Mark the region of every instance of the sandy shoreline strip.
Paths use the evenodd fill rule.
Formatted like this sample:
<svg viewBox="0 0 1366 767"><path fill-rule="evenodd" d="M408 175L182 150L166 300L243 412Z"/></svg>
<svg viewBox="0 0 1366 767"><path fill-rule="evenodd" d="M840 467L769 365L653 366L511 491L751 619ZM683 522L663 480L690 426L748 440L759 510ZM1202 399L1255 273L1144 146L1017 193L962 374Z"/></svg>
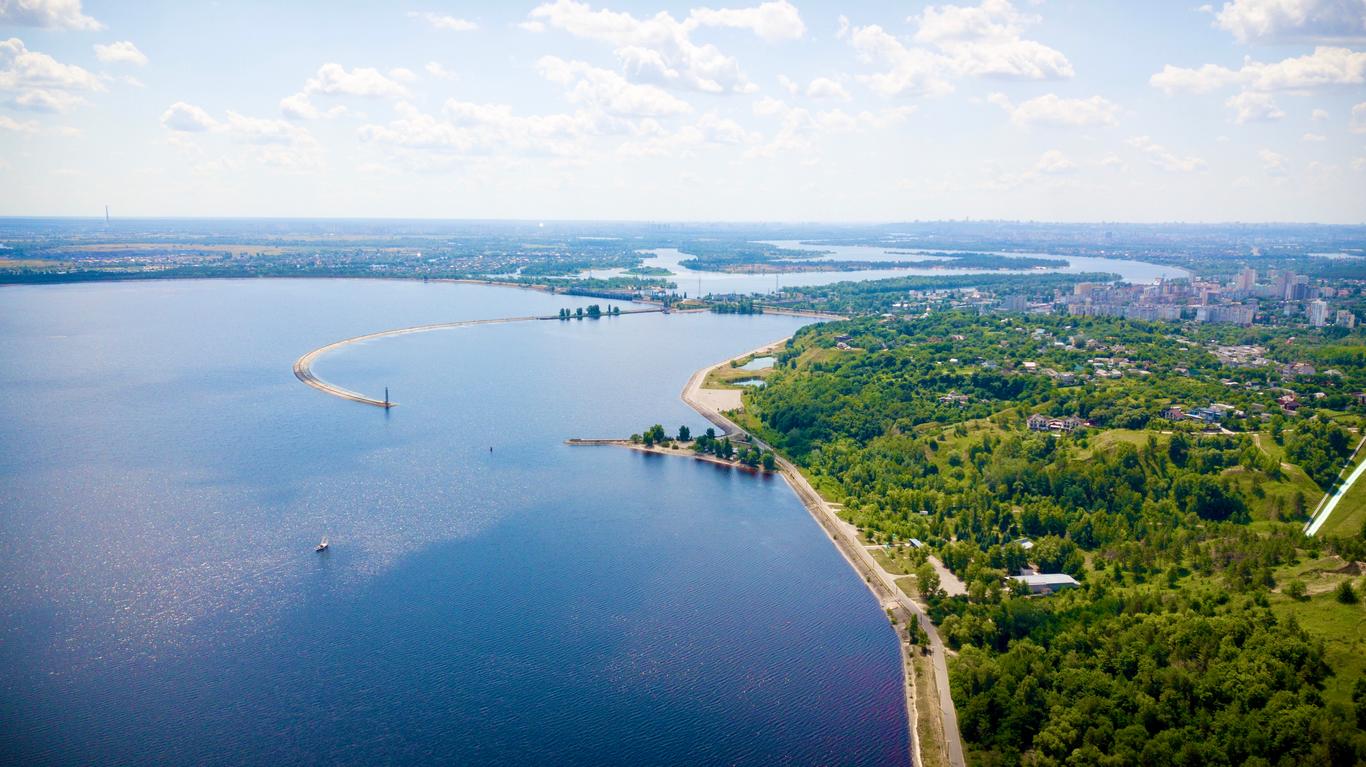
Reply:
<svg viewBox="0 0 1366 767"><path fill-rule="evenodd" d="M739 359L779 349L789 340L790 336L699 370L689 380L682 392L682 400L727 435L746 434L751 444L774 452L781 474L808 511L830 536L836 547L885 609L900 610L904 616L914 616L930 638L931 658L938 693L940 714L945 736L945 756L950 767L966 767L954 704L950 695L945 649L935 626L921 607L901 591L896 582L896 576L885 571L867 551L856 527L840 518L834 508L823 499L794 465L773 448L742 429L723 413L735 407L717 407L718 401L702 385L711 371ZM918 765L923 763L918 732L910 647L897 633L903 664L903 688L906 697L907 723L910 735L912 763Z"/></svg>

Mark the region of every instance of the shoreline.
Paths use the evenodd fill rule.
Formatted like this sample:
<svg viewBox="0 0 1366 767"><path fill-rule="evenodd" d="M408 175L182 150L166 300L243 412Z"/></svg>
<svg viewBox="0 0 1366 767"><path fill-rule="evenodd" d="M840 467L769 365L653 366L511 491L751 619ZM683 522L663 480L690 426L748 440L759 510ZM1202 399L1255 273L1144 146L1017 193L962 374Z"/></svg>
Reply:
<svg viewBox="0 0 1366 767"><path fill-rule="evenodd" d="M650 455L669 457L690 458L697 461L742 471L760 476L776 476L781 472L775 471L767 471L759 467L752 467L736 461L720 458L712 455L695 452L689 449L650 446L621 439L612 439L572 438L565 441L566 446L608 446L625 448Z"/></svg>
<svg viewBox="0 0 1366 767"><path fill-rule="evenodd" d="M955 709L950 693L945 648L936 628L924 610L897 586L895 575L886 572L871 556L858 536L858 529L838 516L834 508L823 499L795 465L771 446L744 430L713 405L703 401L702 393L702 385L711 371L738 359L775 349L790 340L790 336L749 351L695 371L681 392L682 400L727 435L744 434L752 444L774 453L781 474L798 499L831 539L837 549L885 610L902 612L902 619L915 619L930 638L931 663L939 698L940 718L944 732L945 758L950 767L966 767ZM924 764L920 749L911 648L901 628L894 627L902 660L903 687L913 766Z"/></svg>

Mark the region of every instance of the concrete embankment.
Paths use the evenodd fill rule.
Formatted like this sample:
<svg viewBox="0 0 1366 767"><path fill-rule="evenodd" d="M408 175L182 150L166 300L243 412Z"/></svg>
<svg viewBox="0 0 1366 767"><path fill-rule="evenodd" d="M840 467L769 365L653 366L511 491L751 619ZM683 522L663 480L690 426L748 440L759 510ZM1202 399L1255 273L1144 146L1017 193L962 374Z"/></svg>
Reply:
<svg viewBox="0 0 1366 767"><path fill-rule="evenodd" d="M480 325L503 324L520 322L562 320L558 315L550 315L474 320L428 324L376 332L341 340L306 353L295 361L293 368L294 375L302 382L327 394L358 403L385 408L393 406L392 402L364 395L324 381L312 372L311 367L323 355L345 346L366 341L387 337L461 328ZM659 308L623 309L618 316L661 312Z"/></svg>

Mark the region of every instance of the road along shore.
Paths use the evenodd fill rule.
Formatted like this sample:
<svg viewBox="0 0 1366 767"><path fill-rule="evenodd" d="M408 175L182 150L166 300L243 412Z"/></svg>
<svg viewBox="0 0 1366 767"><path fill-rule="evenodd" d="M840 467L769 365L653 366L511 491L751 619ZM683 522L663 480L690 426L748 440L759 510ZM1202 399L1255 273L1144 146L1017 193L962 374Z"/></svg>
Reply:
<svg viewBox="0 0 1366 767"><path fill-rule="evenodd" d="M323 355L348 345L386 337L454 329L479 325L502 324L533 321L564 320L559 315L546 315L459 321L443 323L434 323L376 332L344 339L313 350L299 357L293 365L294 375L303 383L327 394L358 403L384 408L392 407L394 403L361 394L324 381L312 372L311 367ZM632 314L657 313L664 310L652 307L622 310L613 316L622 316Z"/></svg>
<svg viewBox="0 0 1366 767"><path fill-rule="evenodd" d="M724 413L734 407L718 407L716 399L707 393L721 391L701 388L709 373L736 360L781 348L789 337L696 371L683 388L681 399L728 435L745 435L754 446L774 452L780 472L806 508L832 539L837 548L883 606L918 621L930 639L932 666L938 692L938 706L944 734L945 750L943 756L951 767L966 767L955 707L950 694L945 648L935 626L923 609L898 587L895 576L881 567L864 546L857 527L841 519L835 509L821 497L796 466L767 444L746 432ZM913 764L924 764L917 726L909 644L901 639L898 631L898 644L902 653L907 712Z"/></svg>

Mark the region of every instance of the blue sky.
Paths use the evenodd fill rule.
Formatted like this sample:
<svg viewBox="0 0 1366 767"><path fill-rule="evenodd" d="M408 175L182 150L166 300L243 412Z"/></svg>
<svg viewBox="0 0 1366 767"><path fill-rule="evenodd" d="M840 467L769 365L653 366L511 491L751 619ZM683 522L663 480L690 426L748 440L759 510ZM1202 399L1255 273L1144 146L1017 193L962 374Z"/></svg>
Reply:
<svg viewBox="0 0 1366 767"><path fill-rule="evenodd" d="M97 215L107 203L117 215L841 221L984 218L1090 221L1366 221L1366 0L1233 0L1221 3L986 0L978 3L864 2L544 2L453 3L81 2L77 0L0 0L0 215Z"/></svg>

